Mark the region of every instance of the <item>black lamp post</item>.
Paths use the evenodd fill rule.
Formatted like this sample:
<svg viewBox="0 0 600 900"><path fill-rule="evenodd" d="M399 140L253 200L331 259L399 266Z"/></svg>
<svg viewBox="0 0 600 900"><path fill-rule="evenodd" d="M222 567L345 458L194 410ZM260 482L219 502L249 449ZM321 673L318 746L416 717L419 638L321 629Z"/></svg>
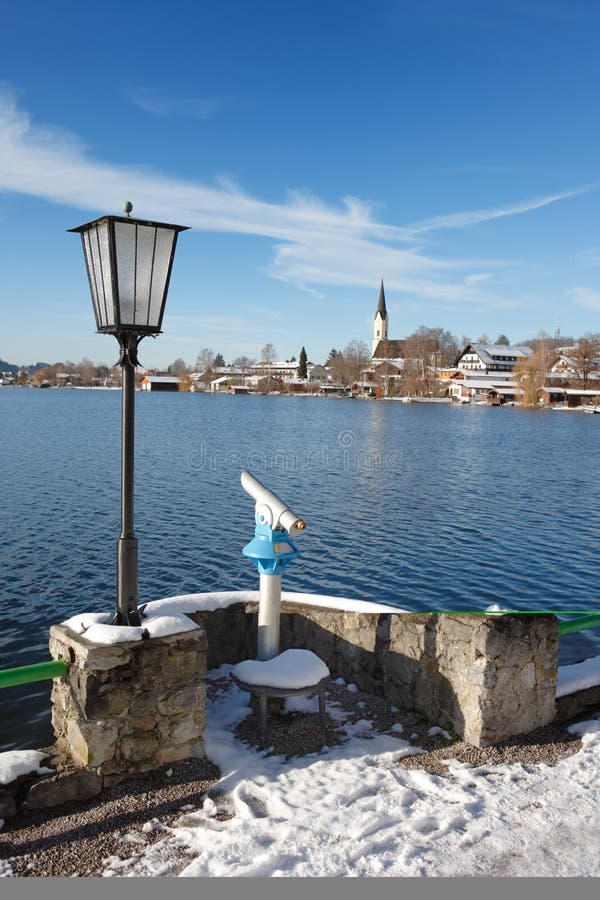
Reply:
<svg viewBox="0 0 600 900"><path fill-rule="evenodd" d="M131 218L132 204L127 203L122 207L127 216L106 216L69 230L81 234L83 249L98 332L115 335L121 348L122 389L121 532L117 542L117 608L115 623L122 625L139 625L137 540L134 533L134 412L135 368L138 364L137 347L142 338L160 333L178 234L187 227Z"/></svg>

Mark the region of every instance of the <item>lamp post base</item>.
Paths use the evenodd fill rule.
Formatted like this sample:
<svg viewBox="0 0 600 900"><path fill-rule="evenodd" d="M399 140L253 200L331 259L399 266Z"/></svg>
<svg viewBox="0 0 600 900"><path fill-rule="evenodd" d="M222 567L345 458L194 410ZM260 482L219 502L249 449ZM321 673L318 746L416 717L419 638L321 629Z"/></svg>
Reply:
<svg viewBox="0 0 600 900"><path fill-rule="evenodd" d="M117 610L115 624L122 625L139 626L141 621L137 605L138 591L138 562L137 541L136 537L120 537L117 541Z"/></svg>

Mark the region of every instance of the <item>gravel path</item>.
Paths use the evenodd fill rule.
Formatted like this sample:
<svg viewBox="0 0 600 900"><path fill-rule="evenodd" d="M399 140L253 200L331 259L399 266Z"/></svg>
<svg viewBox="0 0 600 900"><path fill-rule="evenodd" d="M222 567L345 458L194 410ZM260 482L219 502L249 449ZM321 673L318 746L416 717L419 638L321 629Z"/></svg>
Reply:
<svg viewBox="0 0 600 900"><path fill-rule="evenodd" d="M6 824L0 834L0 875L27 876L99 876L105 868L104 860L112 856L128 857L135 854L135 845L149 845L164 837L164 830L186 810L201 807L205 793L219 780L219 769L207 760L189 760L167 766L141 779L127 781L110 789L97 799L42 812L23 813ZM383 699L332 683L326 694L328 703L339 703L352 722L365 721L365 734L386 732L427 751L403 758L398 765L425 769L437 775L447 775L446 759L454 758L475 766L520 762L525 764L554 763L581 748L580 741L568 733L566 724L547 727L489 748L476 748L425 722L417 715L398 711ZM236 729L236 737L254 746L289 758L315 752L342 742L343 736L338 724L329 717L324 731L317 714L293 713L279 715L275 712L269 716L267 730L261 737L255 716L248 716ZM190 862L181 850L181 860L165 860L169 875L176 874ZM208 691L222 690L230 685L209 682ZM229 818L232 813L220 812L219 818Z"/></svg>
<svg viewBox="0 0 600 900"><path fill-rule="evenodd" d="M83 803L71 803L59 809L21 814L6 824L0 834L0 875L6 865L14 876L99 876L105 868L102 861L113 855L131 856L135 851L135 844L151 844L164 837L164 828L181 815L182 809L201 805L203 796L219 777L219 769L207 760L188 760L156 771L143 779L124 782L105 792L102 797Z"/></svg>

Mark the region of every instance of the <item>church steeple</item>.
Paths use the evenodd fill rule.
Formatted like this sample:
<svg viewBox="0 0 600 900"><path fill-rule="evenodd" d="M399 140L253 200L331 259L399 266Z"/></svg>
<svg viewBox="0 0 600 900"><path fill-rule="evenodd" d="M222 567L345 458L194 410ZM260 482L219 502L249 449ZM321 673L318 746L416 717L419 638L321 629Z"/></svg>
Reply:
<svg viewBox="0 0 600 900"><path fill-rule="evenodd" d="M381 281L377 311L376 315L379 314L383 320L387 319L387 312L386 307L384 287L383 279L382 277Z"/></svg>
<svg viewBox="0 0 600 900"><path fill-rule="evenodd" d="M378 345L381 340L387 340L388 330L388 322L383 279L382 277L380 286L379 299L377 309L375 316L373 338L372 356L374 356Z"/></svg>

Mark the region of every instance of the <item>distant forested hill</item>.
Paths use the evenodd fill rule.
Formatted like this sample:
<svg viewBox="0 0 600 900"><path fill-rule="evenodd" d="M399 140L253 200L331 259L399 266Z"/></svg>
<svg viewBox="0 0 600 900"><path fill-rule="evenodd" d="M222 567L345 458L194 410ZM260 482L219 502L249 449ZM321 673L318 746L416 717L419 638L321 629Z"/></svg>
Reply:
<svg viewBox="0 0 600 900"><path fill-rule="evenodd" d="M43 368L47 368L50 364L46 362L38 362L32 365L19 366L0 359L0 372L15 373L21 369L25 369L31 372L33 372Z"/></svg>

